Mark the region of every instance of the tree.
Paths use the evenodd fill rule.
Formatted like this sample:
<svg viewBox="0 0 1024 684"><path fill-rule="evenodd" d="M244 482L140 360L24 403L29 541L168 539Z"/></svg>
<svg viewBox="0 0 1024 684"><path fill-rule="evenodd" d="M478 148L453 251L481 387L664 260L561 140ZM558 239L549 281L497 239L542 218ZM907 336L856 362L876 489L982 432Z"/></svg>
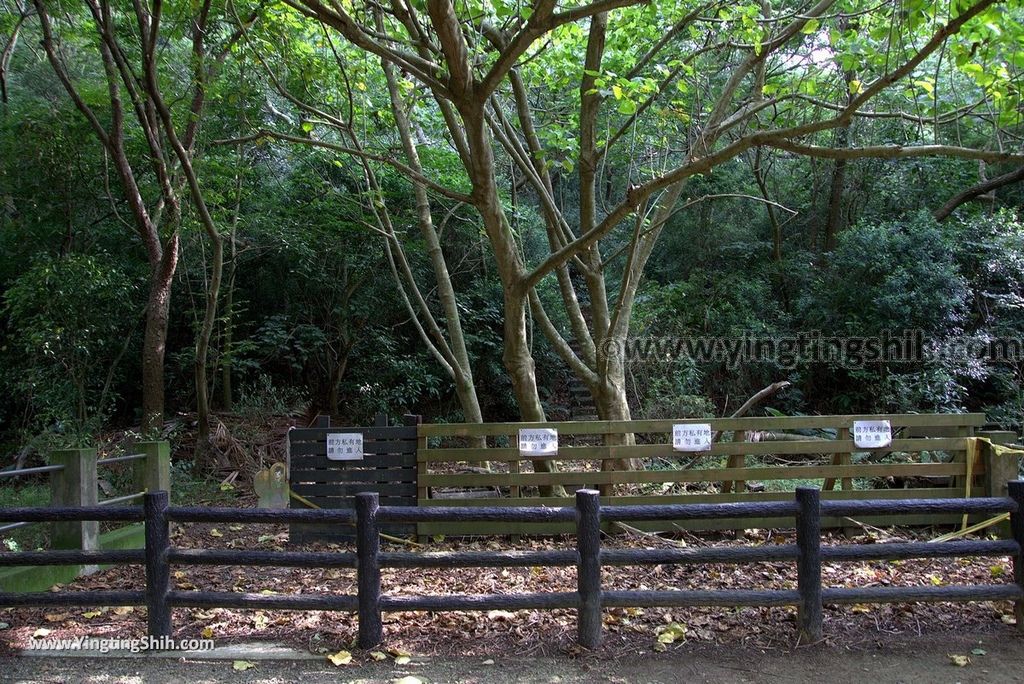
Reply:
<svg viewBox="0 0 1024 684"><path fill-rule="evenodd" d="M61 424L65 434L87 436L99 428L111 407L118 366L131 340L138 318L132 312L132 296L137 285L129 275L119 270L112 260L83 255L73 254L56 258L41 256L11 284L4 295L4 304L10 315L12 339L24 361L16 382L17 389L29 400L31 412L41 418L40 425Z"/></svg>
<svg viewBox="0 0 1024 684"><path fill-rule="evenodd" d="M151 274L143 351L143 431L150 431L162 427L164 406L164 359L172 283L178 260L183 197L187 196L213 248L212 267L206 295L206 310L196 343L196 387L200 421L200 449L204 448L209 436L209 408L206 358L215 320L223 262L223 239L207 206L192 159L213 67L208 63L207 40L215 28L211 20L212 0L190 6L187 12L168 15L185 19L178 26L164 21L164 3L118 3L105 0L85 0L87 16L65 15L55 20L46 0L34 0L43 36L43 46L52 67L78 110L89 122L116 169L137 233L145 246ZM81 62L86 56L98 59L108 93L101 112L77 83L74 74L81 71ZM167 40L189 41L188 51L168 53L182 58L187 65L183 85L161 74L157 48ZM180 86L186 106L176 116L164 95L165 82ZM153 172L157 191L147 200L144 171ZM240 33L229 34L216 62L223 59ZM144 149L135 151L131 134L136 132L144 141ZM125 132L130 120L133 131ZM70 63L68 53L78 58Z"/></svg>
<svg viewBox="0 0 1024 684"><path fill-rule="evenodd" d="M0 109L6 116L8 109L9 99L8 78L10 63L25 23L29 17L29 9L19 0L13 0L10 4L5 1L2 5L4 11L0 16L0 24L3 28L4 32L2 47L0 51Z"/></svg>
<svg viewBox="0 0 1024 684"><path fill-rule="evenodd" d="M590 387L601 419L629 419L621 341L628 336L636 294L647 263L669 218L698 198L685 197L687 183L754 149L766 148L790 155L833 160L898 159L936 155L988 161L1020 160L1020 154L959 144L951 129L958 122L992 130L1018 122L1019 88L1008 72L985 68L1015 58L1019 10L995 1L936 3L919 1L899 6L828 0L780 4L669 3L644 5L638 0L601 0L587 4L490 2L456 6L449 0L428 0L426 4L342 5L311 0L285 0L289 6L389 64L413 85L428 92L447 134L445 143L455 149L472 186L465 200L478 212L504 286L504 361L524 420L543 420L528 335L527 310L568 365ZM543 217L549 250L529 260L521 249L502 187L528 187ZM873 120L897 124L884 144L843 143L831 133ZM544 308L535 287L551 274L558 280L563 327ZM571 182L578 197L575 207L565 202L557 188ZM978 117L975 97L991 109ZM564 95L578 92L575 104Z"/></svg>
<svg viewBox="0 0 1024 684"><path fill-rule="evenodd" d="M353 158L363 180L359 193L350 193L368 230L380 236L395 290L424 346L453 382L465 421L482 423L483 417L453 278L434 216L430 192L440 184L425 182L427 175L415 140L424 133L420 122L412 123L409 116L417 110L416 97L408 97L407 81L398 77L391 63L381 59L376 65L357 50L339 48L329 37L320 43L318 35L300 35L297 43L289 43L288 36L294 37L295 27L282 22L265 21L263 27L269 35L247 34L248 43L276 93L292 107L299 125L296 133L262 130L246 140L270 137L293 144L311 146ZM407 208L400 202L387 201L385 186L397 174L366 151L360 132L365 136L381 111L390 112L392 128L381 133L396 142L402 170L413 197L413 218L409 221L402 215ZM425 251L437 304L432 307L430 295L424 292L402 236L402 223L415 223ZM383 78L375 87L382 111L358 96L368 90L363 74L376 66ZM450 191L441 196L445 201L442 229L466 201L462 191ZM325 102L308 101L308 96L317 86L315 75L332 81ZM266 53L277 53L288 72L279 77L266 61ZM334 136L333 140L309 135L317 126ZM472 438L475 447L487 445L483 438ZM321 48L312 52L307 49L311 43Z"/></svg>

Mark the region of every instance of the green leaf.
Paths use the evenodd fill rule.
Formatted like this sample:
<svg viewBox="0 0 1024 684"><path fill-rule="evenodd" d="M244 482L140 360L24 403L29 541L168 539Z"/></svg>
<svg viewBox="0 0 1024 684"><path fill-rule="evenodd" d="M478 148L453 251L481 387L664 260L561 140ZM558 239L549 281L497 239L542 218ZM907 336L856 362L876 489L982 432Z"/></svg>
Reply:
<svg viewBox="0 0 1024 684"><path fill-rule="evenodd" d="M931 81L925 80L916 80L913 84L924 90L928 95L932 95L934 92L934 85Z"/></svg>
<svg viewBox="0 0 1024 684"><path fill-rule="evenodd" d="M820 20L813 18L808 20L804 26L801 30L801 33L806 34L810 34L815 33L818 29L820 25Z"/></svg>

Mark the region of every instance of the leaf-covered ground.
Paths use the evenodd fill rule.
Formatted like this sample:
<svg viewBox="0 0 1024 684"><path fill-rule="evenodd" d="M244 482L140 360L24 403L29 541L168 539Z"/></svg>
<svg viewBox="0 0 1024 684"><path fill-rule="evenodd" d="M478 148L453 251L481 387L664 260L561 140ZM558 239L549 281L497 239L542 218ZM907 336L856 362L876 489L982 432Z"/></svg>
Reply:
<svg viewBox="0 0 1024 684"><path fill-rule="evenodd" d="M385 647L398 654L484 656L488 654L549 655L575 653L575 615L573 610L443 613L384 613ZM788 648L795 645L795 608L606 609L604 654L611 656L677 648L681 644L713 646L720 643L752 648ZM845 646L867 645L887 639L961 632L1006 634L1014 632L1010 603L906 604L826 607L824 629L828 643ZM211 637L220 645L241 641L270 640L325 654L353 648L357 628L355 616L347 613L179 608L173 612L177 638ZM381 575L385 594L395 595L575 591L575 568L533 568L499 569L385 569ZM1005 558L829 563L823 567L823 582L832 587L1003 583L1012 581L1012 561ZM604 569L605 589L793 589L797 579L793 562L740 565L621 567ZM0 647L8 651L23 647L34 633L56 639L79 636L142 637L145 633L145 608L50 608L0 610ZM173 568L175 588L284 594L355 593L354 570L190 566ZM173 543L184 548L286 549L287 531L281 526L196 524L176 527ZM429 543L429 550L488 550L570 548L574 541L567 538L525 539L514 545L507 539L448 539ZM78 591L142 588L144 584L142 567L120 566L80 579L65 588ZM690 535L683 540L688 546L793 543L790 533L755 529L744 540ZM674 542L621 533L604 539L609 548L657 548ZM878 532L848 540L837 534L825 543L904 541L910 533L900 535ZM409 550L405 547L384 542L384 550ZM345 544L318 548L348 550Z"/></svg>

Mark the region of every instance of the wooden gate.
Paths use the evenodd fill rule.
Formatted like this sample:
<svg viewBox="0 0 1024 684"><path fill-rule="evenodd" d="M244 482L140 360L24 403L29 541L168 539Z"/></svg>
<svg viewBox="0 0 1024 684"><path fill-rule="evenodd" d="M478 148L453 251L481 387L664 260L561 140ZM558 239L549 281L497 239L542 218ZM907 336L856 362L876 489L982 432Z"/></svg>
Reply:
<svg viewBox="0 0 1024 684"><path fill-rule="evenodd" d="M353 509L354 495L363 492L377 493L381 506L416 506L417 469L416 458L418 416L405 416L403 425L388 425L387 416L379 415L373 427L332 427L328 416L320 416L312 427L292 429L288 434L288 473L290 490L316 507L324 509ZM354 527L341 524L292 524L289 529L289 544L350 540L354 538ZM355 460L332 460L328 458L328 435L357 435L361 435L363 443L362 458ZM392 524L381 527L385 533L396 535L415 535L415 525ZM290 496L290 508L310 508L301 501Z"/></svg>

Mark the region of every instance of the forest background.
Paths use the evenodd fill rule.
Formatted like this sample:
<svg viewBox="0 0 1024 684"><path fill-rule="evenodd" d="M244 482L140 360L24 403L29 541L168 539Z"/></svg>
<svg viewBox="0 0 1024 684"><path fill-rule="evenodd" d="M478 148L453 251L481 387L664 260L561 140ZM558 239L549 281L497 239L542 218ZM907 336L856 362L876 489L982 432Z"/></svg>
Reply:
<svg viewBox="0 0 1024 684"><path fill-rule="evenodd" d="M203 467L218 465L208 446L218 416L329 413L359 425L378 412L424 414L431 421L725 416L768 384L790 382L758 409L788 414L981 411L1002 428L1019 430L1024 402L1021 358L991 361L960 354L910 360L751 359L739 364L672 354L629 358L618 353L624 339L779 339L809 333L861 339L914 331L932 344L1024 338L1024 253L1021 77L1024 72L1024 10L1019 2L823 0L819 2L392 0L388 2L293 0L0 0L0 442L6 455L91 439L105 429L129 427L148 434L182 423L197 428L196 457Z"/></svg>

